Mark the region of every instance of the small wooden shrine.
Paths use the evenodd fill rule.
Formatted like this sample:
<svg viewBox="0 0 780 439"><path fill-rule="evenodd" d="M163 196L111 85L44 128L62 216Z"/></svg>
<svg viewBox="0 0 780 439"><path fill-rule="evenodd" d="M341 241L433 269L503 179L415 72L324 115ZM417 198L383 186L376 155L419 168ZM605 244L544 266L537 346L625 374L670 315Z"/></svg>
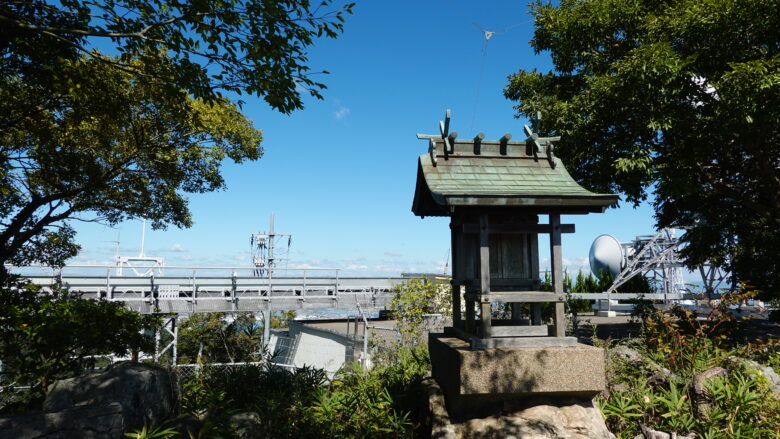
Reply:
<svg viewBox="0 0 780 439"><path fill-rule="evenodd" d="M440 135L418 134L418 138L428 140L429 152L419 157L416 187L412 210L418 216L450 216L451 222L453 327L445 329L445 334L468 341L472 349L515 347L575 346L577 339L565 336L564 299L562 268L561 233L574 233L574 224L561 224L561 214L584 214L603 211L617 201L617 195L591 193L573 180L554 153L553 144L559 138L541 137L526 125L527 139L513 142L509 133L497 140L485 140L482 132L470 139L458 139L456 133L449 130L450 118L448 109L446 119L440 123ZM538 245L540 235L549 235L552 291L542 291ZM552 303L552 324L548 326L542 317L543 303ZM548 223L539 223L539 215L548 215Z"/></svg>

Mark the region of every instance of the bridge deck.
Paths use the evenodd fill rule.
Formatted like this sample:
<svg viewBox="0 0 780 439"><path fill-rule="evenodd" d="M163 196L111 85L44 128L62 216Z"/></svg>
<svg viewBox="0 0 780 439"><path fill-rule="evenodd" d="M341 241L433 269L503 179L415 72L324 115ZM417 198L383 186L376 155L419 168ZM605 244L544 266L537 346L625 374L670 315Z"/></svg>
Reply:
<svg viewBox="0 0 780 439"><path fill-rule="evenodd" d="M404 277L339 277L337 269L297 270L300 276L262 276L242 275L252 270L245 268L239 270L227 267L168 267L169 274L141 276L115 275L116 267L93 267L90 274L73 274L62 272L55 274L42 274L39 266L36 273L23 270L37 267L19 267L18 273L46 290L59 283L67 290L80 293L85 297L125 302L129 308L144 313L164 312L179 313L319 309L355 310L358 306L365 310L384 309L392 299L394 287L410 278ZM701 299L701 297L688 294L651 294L642 296L634 293L571 293L572 298L596 300L622 300L640 298L661 300ZM333 272L334 276L323 275L326 270ZM68 266L71 270L79 266Z"/></svg>
<svg viewBox="0 0 780 439"><path fill-rule="evenodd" d="M406 280L405 278L299 276L273 277L235 276L150 276L146 277L106 275L34 275L23 275L34 284L42 286L46 291L59 282L68 291L81 293L83 297L104 299L125 302L129 308L143 313L164 312L187 313L311 309L329 308L354 310L358 306L367 309L383 308L390 302L394 286Z"/></svg>

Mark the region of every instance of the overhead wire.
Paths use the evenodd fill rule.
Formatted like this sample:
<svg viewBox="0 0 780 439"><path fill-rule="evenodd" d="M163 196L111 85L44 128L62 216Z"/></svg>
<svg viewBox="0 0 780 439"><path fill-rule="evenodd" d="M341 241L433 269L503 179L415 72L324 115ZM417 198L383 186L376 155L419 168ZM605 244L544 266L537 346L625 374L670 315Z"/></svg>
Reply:
<svg viewBox="0 0 780 439"><path fill-rule="evenodd" d="M495 35L502 34L512 29L531 22L533 20L527 20L519 23L513 24L495 31L490 31L482 26L470 17L456 5L454 1L450 1L444 0L445 4L449 5L451 9L471 24L482 33L484 37L482 47L482 56L480 62L480 67L478 80L475 92L475 98L470 127L470 131L473 131L479 106L481 86L483 80L489 41Z"/></svg>

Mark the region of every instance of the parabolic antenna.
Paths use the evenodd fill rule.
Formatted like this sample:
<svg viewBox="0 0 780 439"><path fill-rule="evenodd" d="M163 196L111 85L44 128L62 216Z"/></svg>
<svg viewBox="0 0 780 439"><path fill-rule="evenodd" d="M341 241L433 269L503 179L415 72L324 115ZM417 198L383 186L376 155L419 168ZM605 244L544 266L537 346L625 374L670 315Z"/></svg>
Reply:
<svg viewBox="0 0 780 439"><path fill-rule="evenodd" d="M589 253L589 259L591 270L595 275L605 271L610 273L613 277L617 276L625 265L625 256L621 245L616 238L608 234L604 234L597 237L592 244Z"/></svg>

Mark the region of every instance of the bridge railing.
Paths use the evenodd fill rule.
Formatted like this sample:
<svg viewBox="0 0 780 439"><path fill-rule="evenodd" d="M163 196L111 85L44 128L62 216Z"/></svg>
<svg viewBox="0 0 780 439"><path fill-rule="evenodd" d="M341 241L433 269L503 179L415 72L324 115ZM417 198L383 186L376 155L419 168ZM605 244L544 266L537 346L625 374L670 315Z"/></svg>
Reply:
<svg viewBox="0 0 780 439"><path fill-rule="evenodd" d="M14 272L45 288L59 285L70 291L76 291L88 296L128 302L156 300L226 300L272 298L331 298L358 293L389 293L396 284L402 282L405 278L395 277L342 277L338 268L277 268L259 271L256 267L214 266L210 267L190 266L136 266L135 269L148 270L145 275L117 275L120 267L103 265L69 265L59 270L53 270L44 266L8 267Z"/></svg>

